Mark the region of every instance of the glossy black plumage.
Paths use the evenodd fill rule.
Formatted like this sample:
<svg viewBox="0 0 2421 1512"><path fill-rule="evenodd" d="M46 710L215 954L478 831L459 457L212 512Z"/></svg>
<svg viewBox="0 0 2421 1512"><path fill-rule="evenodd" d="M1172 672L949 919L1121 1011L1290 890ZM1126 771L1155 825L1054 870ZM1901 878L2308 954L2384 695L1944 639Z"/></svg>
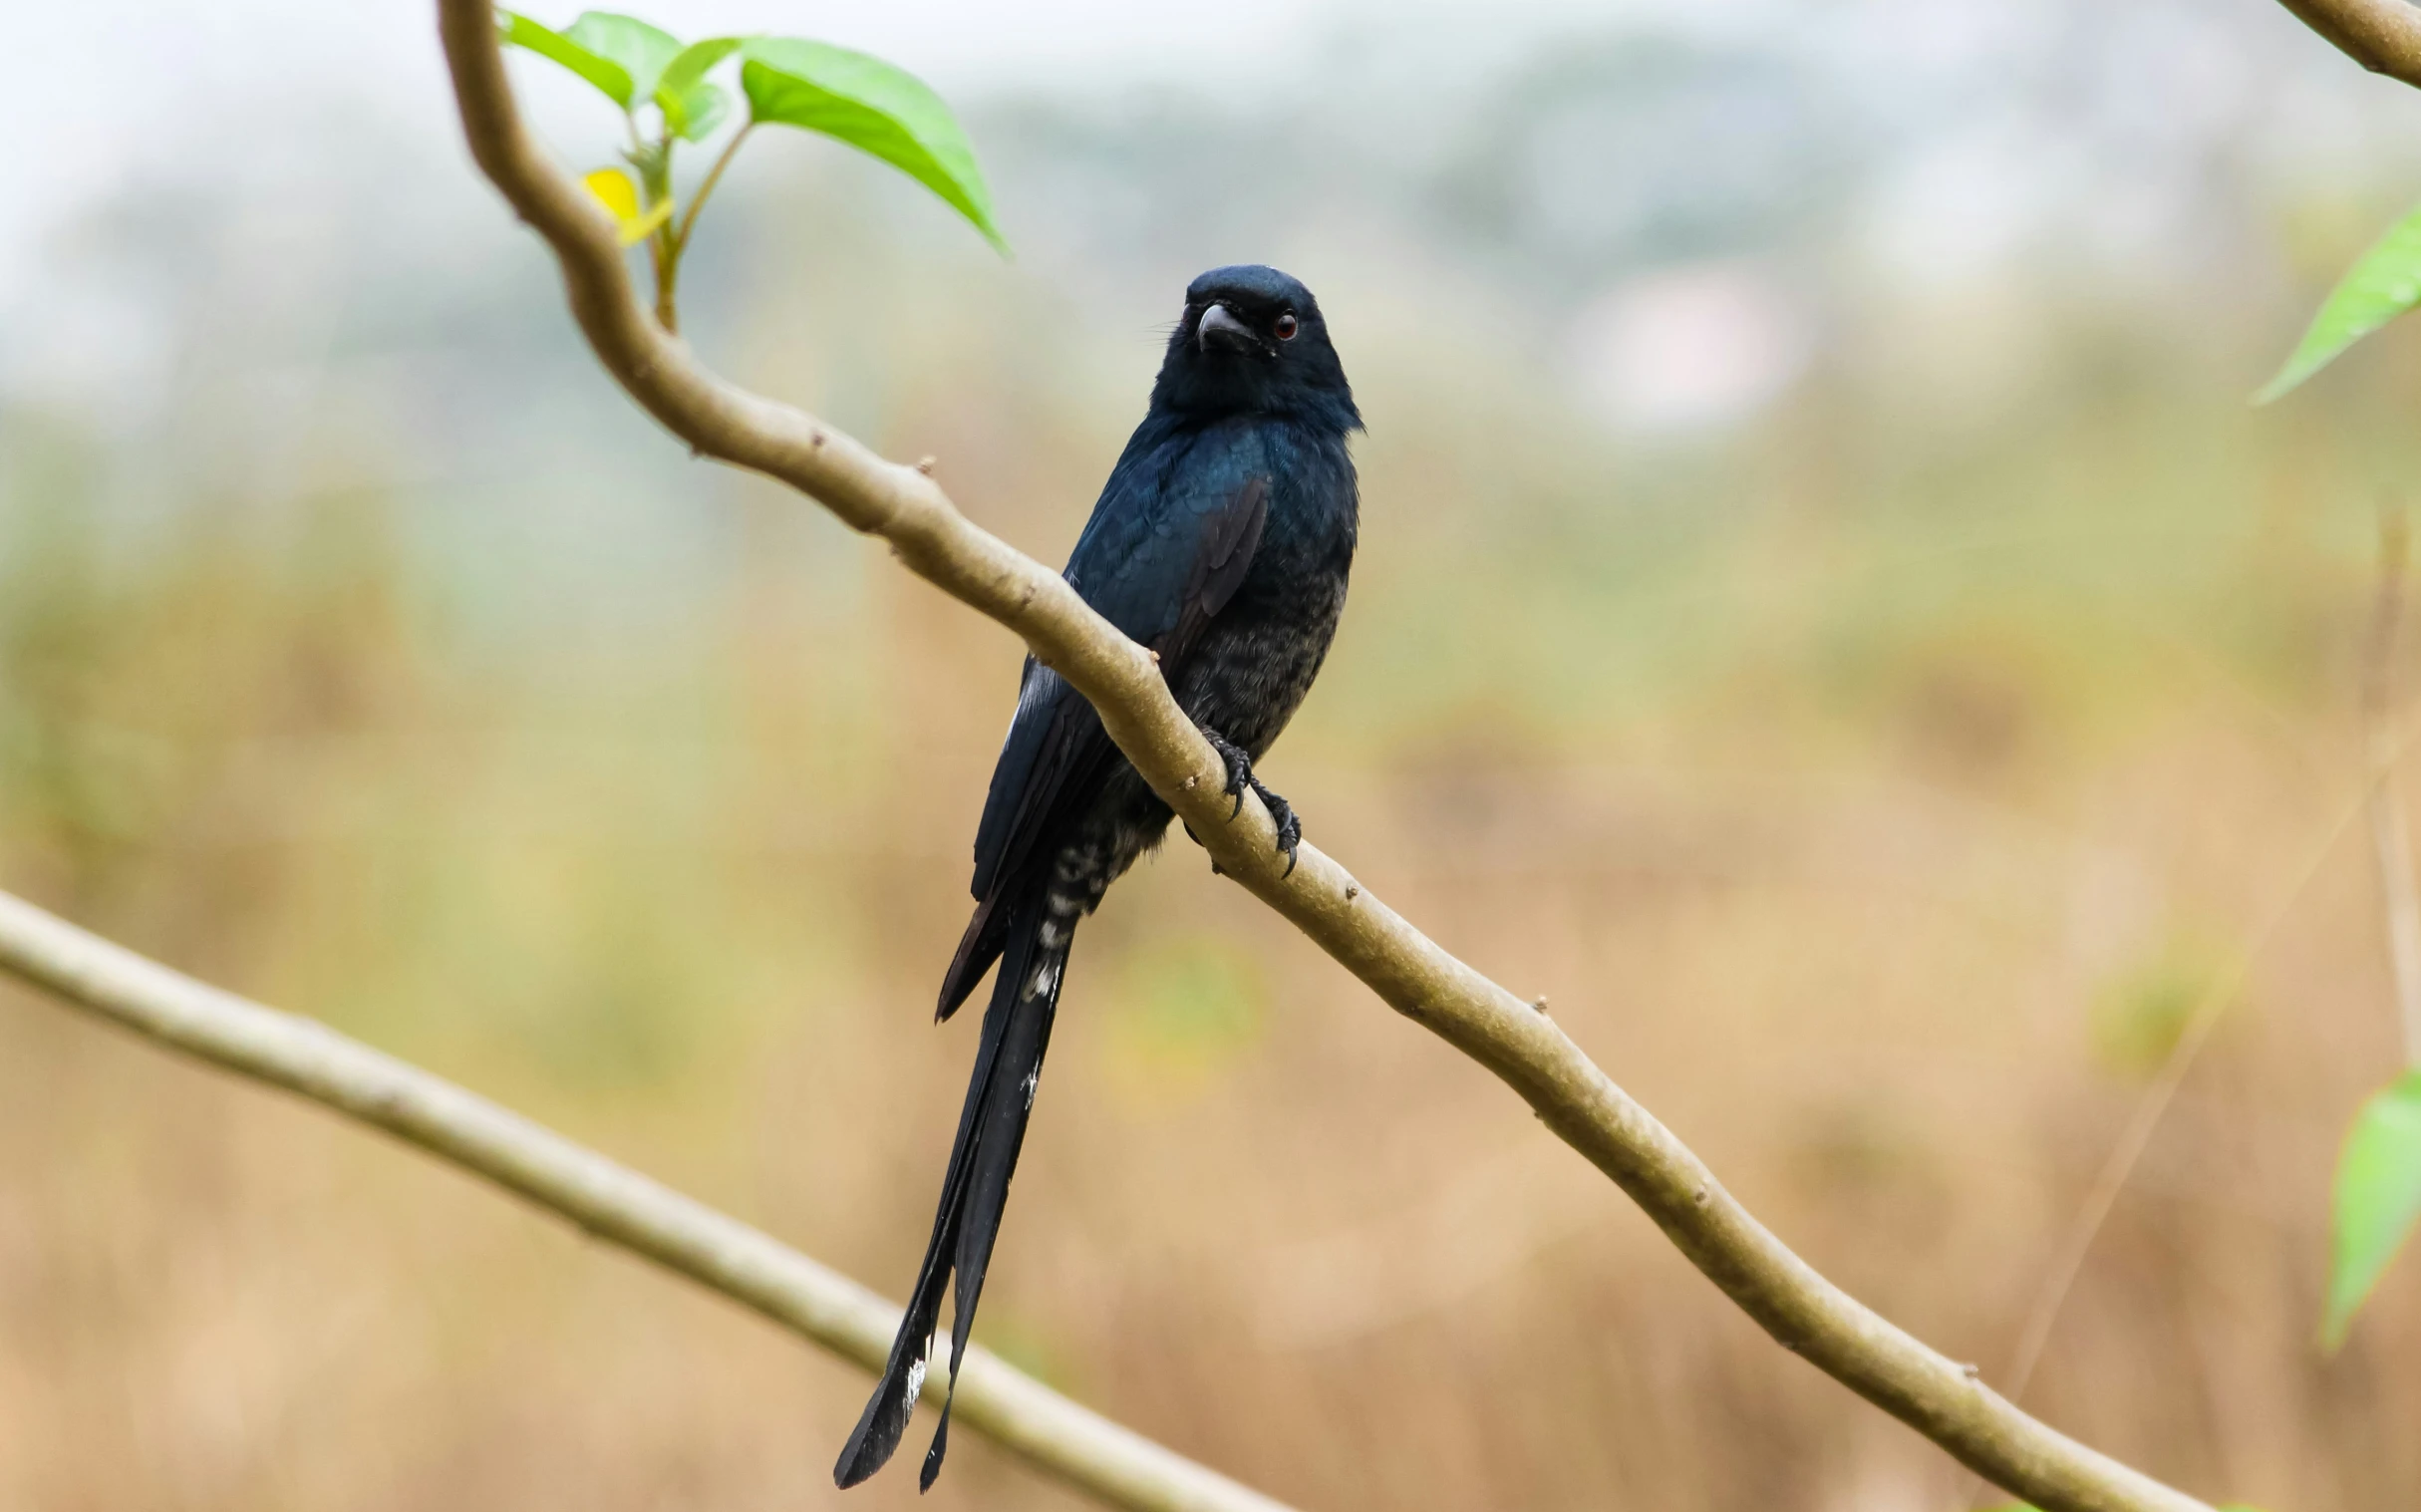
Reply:
<svg viewBox="0 0 2421 1512"><path fill-rule="evenodd" d="M1153 389L1149 411L1116 462L1063 574L1083 598L1127 635L1157 652L1173 694L1229 760L1232 792L1248 781L1270 802L1290 854L1296 829L1291 809L1250 775L1301 702L1323 662L1342 610L1358 526L1357 484L1346 442L1362 422L1315 299L1293 278L1264 266L1218 268L1194 281ZM949 1018L996 963L999 968L929 1246L884 1373L834 1471L843 1487L866 1479L893 1454L918 1396L945 1287L957 1276L950 1356L953 1375L967 1341L1037 1085L1074 929L1116 878L1163 836L1172 815L1108 740L1088 703L1031 657L975 839L974 915L941 987L938 1017ZM946 1451L947 1402L921 1477L929 1487Z"/></svg>

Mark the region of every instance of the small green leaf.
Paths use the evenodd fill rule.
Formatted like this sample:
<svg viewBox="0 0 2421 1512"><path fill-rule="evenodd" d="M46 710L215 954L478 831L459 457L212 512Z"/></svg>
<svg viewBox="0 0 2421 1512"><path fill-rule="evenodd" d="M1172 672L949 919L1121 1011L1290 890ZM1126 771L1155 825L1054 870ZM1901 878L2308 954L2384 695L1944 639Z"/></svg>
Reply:
<svg viewBox="0 0 2421 1512"><path fill-rule="evenodd" d="M656 87L655 99L670 130L687 140L700 141L710 134L728 112L729 95L720 87L704 82L705 75L742 46L743 39L734 36L700 41L687 47L665 67Z"/></svg>
<svg viewBox="0 0 2421 1512"><path fill-rule="evenodd" d="M729 111L730 97L727 91L712 83L698 83L680 97L670 97L661 86L657 98L669 128L679 137L692 142L703 141L723 121Z"/></svg>
<svg viewBox="0 0 2421 1512"><path fill-rule="evenodd" d="M2332 361L2355 342L2421 302L2421 209L2416 209L2359 259L2327 297L2302 339L2279 373L2254 398L2257 405L2269 404L2290 391Z"/></svg>
<svg viewBox="0 0 2421 1512"><path fill-rule="evenodd" d="M2382 1276L2421 1214L2421 1069L2409 1071L2364 1103L2348 1132L2336 1174L2333 1194L2331 1278L2321 1338L2322 1348L2332 1352L2342 1345L2354 1316Z"/></svg>
<svg viewBox="0 0 2421 1512"><path fill-rule="evenodd" d="M501 39L507 44L522 47L569 69L627 110L634 98L632 77L624 67L527 17L508 11L499 11Z"/></svg>
<svg viewBox="0 0 2421 1512"><path fill-rule="evenodd" d="M583 13L564 34L569 42L621 67L629 79L629 94L622 102L627 109L653 97L667 68L684 50L679 40L649 24L628 16L593 11Z"/></svg>
<svg viewBox="0 0 2421 1512"><path fill-rule="evenodd" d="M941 99L914 77L878 59L829 45L793 39L752 39L744 47L743 85L756 121L789 125L827 135L893 164L922 182L969 219L1003 253L1009 249L994 220L989 193L965 136Z"/></svg>
<svg viewBox="0 0 2421 1512"><path fill-rule="evenodd" d="M745 39L737 37L722 37L698 41L683 49L663 70L657 85L658 93L679 97L697 86L712 69L741 47Z"/></svg>

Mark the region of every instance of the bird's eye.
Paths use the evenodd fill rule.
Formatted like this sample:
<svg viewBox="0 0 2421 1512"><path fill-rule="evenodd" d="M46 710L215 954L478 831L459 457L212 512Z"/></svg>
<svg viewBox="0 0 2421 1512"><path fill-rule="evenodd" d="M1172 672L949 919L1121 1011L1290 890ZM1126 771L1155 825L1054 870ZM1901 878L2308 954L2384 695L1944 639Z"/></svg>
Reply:
<svg viewBox="0 0 2421 1512"><path fill-rule="evenodd" d="M1275 321L1273 327L1274 334L1282 341L1293 339L1298 334L1299 324L1297 317L1291 313L1282 313Z"/></svg>

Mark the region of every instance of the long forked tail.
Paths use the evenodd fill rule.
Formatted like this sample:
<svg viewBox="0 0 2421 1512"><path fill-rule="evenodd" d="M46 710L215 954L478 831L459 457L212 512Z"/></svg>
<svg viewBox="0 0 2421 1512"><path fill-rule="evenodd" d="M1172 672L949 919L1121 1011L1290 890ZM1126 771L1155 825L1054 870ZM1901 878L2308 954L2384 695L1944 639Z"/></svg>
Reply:
<svg viewBox="0 0 2421 1512"><path fill-rule="evenodd" d="M868 1478L885 1464L897 1448L922 1387L945 1287L957 1275L950 1363L953 1392L1028 1120L1062 981L1074 920L1038 899L1009 925L999 973L984 1020L978 1055L946 1173L933 1233L883 1374L834 1467L835 1482L844 1489ZM920 1487L931 1487L945 1455L951 1399L947 1398L920 1476Z"/></svg>

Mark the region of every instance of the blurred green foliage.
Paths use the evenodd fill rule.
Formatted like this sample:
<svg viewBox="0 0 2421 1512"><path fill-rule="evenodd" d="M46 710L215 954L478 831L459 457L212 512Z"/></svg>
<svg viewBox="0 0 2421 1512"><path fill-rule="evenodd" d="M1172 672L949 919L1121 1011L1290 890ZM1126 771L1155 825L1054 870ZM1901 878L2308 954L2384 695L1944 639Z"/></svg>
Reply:
<svg viewBox="0 0 2421 1512"><path fill-rule="evenodd" d="M2229 964L2225 953L2206 939L2193 936L2174 936L2149 957L2129 967L2103 988L2095 1003L2091 1024L2095 1058L2107 1068L2132 1079L2145 1080L2155 1075L2168 1061L2191 1024L2211 1004L2214 994L2229 990Z"/></svg>
<svg viewBox="0 0 2421 1512"><path fill-rule="evenodd" d="M1136 1093L1151 1099L1189 1096L1259 1045L1265 1033L1267 993L1263 966L1239 944L1210 933L1151 940L1127 952L1122 963L1109 1049L1118 1077Z"/></svg>
<svg viewBox="0 0 2421 1512"><path fill-rule="evenodd" d="M2326 1311L2319 1335L2325 1349L2341 1348L2354 1316L2379 1282L2421 1218L2421 1068L2412 1069L2364 1102L2349 1128L2336 1172L2332 1210L2331 1272Z"/></svg>

